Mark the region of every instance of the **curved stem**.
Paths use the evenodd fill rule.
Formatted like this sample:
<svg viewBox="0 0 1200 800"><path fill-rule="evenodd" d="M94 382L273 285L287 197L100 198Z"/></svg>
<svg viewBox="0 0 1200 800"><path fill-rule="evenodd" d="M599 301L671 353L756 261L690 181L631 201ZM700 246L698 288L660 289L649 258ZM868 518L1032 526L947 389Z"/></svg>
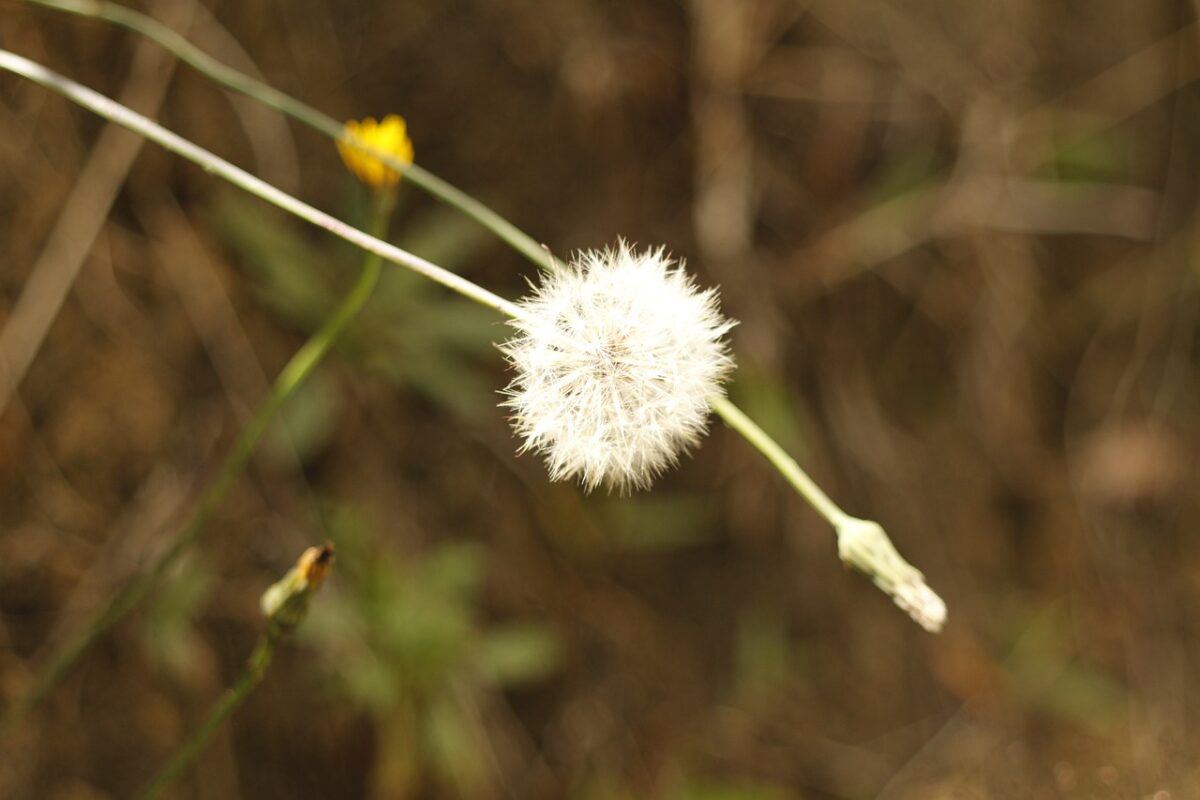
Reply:
<svg viewBox="0 0 1200 800"><path fill-rule="evenodd" d="M757 449L812 506L820 514L835 528L839 528L852 517L843 511L834 502L781 446L731 401L721 395L709 398L710 407L732 428Z"/></svg>
<svg viewBox="0 0 1200 800"><path fill-rule="evenodd" d="M36 5L109 21L156 41L183 61L223 86L247 95L337 140L347 141L342 126L330 117L312 107L212 58L174 31L150 17L122 6L100 0L26 0ZM532 237L466 193L414 164L408 165L360 143L355 144L407 177L416 185L478 221L540 267L555 270L555 261ZM714 411L770 461L802 496L835 527L849 518L776 442L729 400L722 397L711 399L710 404ZM515 309L492 306L509 316L516 316Z"/></svg>
<svg viewBox="0 0 1200 800"><path fill-rule="evenodd" d="M187 64L222 86L250 97L334 139L348 142L342 124L320 111L209 56L178 33L149 16L117 4L95 0L25 0L34 5L109 22L140 34L156 42ZM356 142L358 146L402 174L415 185L472 218L541 268L553 263L539 243L489 207L444 180L416 165L400 162L388 154Z"/></svg>

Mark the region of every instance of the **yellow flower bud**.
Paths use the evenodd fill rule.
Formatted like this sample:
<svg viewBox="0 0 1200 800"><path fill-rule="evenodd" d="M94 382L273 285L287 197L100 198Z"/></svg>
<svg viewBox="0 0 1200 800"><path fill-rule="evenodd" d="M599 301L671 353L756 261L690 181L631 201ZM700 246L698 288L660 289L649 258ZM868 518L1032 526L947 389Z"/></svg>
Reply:
<svg viewBox="0 0 1200 800"><path fill-rule="evenodd" d="M411 164L413 160L413 145L407 134L405 119L397 115L389 115L379 122L369 116L361 121L350 120L346 122L343 130L346 135L361 145L391 156L396 160L405 164ZM345 166L362 181L374 190L394 186L401 180L401 174L358 146L339 140L337 146Z"/></svg>

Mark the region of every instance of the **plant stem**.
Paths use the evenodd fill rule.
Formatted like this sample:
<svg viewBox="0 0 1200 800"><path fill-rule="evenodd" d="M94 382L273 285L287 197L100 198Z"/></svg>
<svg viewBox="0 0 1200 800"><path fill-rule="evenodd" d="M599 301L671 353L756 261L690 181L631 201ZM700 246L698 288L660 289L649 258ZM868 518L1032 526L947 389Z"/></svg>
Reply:
<svg viewBox="0 0 1200 800"><path fill-rule="evenodd" d="M0 719L0 740L10 733L25 715L43 699L96 640L132 611L163 578L167 572L199 537L244 469L268 425L285 403L312 372L370 296L379 279L382 261L377 253L367 252L357 282L329 316L283 367L253 418L241 432L219 468L216 476L206 488L194 511L169 546L149 570L134 577L120 589L104 610L87 623L80 634L61 648L40 671L33 687L6 709ZM382 236L385 232L392 205L392 194L377 197L373 229Z"/></svg>
<svg viewBox="0 0 1200 800"><path fill-rule="evenodd" d="M723 396L709 397L709 404L715 413L759 451L808 502L820 514L836 529L852 518L839 508L834 502L781 446L731 401Z"/></svg>
<svg viewBox="0 0 1200 800"><path fill-rule="evenodd" d="M334 139L349 142L341 124L324 113L209 56L178 33L149 16L117 4L94 0L25 0L33 5L102 20L128 29L155 41L178 58L222 86L250 97ZM372 155L402 174L415 185L472 218L541 268L554 262L538 242L484 204L447 182L415 164L406 164L385 153L355 141L356 146Z"/></svg>
<svg viewBox="0 0 1200 800"><path fill-rule="evenodd" d="M451 272L415 255L369 235L297 199L170 131L145 117L94 91L48 69L37 63L0 48L0 68L24 76L111 121L126 127L252 194L387 260L407 268L475 301L512 317L520 316L520 311L514 304Z"/></svg>
<svg viewBox="0 0 1200 800"><path fill-rule="evenodd" d="M227 689L212 712L205 720L188 738L171 759L142 791L139 796L143 800L151 800L158 797L178 779L192 764L201 752L217 728L249 695L262 680L272 659L275 647L282 634L278 626L270 624L261 636L242 673L234 684Z"/></svg>
<svg viewBox="0 0 1200 800"><path fill-rule="evenodd" d="M261 596L259 606L266 618L267 625L237 681L224 692L218 704L198 729L189 736L172 758L146 786L139 796L148 800L157 797L180 777L193 763L218 727L249 695L263 679L272 659L277 643L300 624L306 616L310 601L332 567L334 550L331 543L307 548L292 567ZM376 199L385 198L387 202L379 204L377 208L389 207L392 194L390 189Z"/></svg>

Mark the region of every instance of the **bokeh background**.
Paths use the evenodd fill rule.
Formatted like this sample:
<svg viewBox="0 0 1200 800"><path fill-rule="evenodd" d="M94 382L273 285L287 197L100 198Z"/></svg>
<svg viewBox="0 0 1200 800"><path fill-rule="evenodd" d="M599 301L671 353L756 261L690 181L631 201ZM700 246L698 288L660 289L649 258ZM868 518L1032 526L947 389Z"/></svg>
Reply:
<svg viewBox="0 0 1200 800"><path fill-rule="evenodd" d="M955 799L1200 797L1197 673L1200 663L1197 294L1200 34L1195 3L1178 0L819 0L259 2L164 0L143 6L210 52L339 118L403 114L421 164L492 205L560 255L624 238L667 247L722 294L740 364L730 392L852 513L879 520L950 605L949 625L937 637L920 630L865 579L839 565L832 532L738 436L718 424L700 450L649 492L622 498L549 483L536 456L520 456L496 399L508 377L494 344L506 334L494 315L394 269L335 353L289 407L199 546L148 604L106 638L0 750L0 797L87 800L130 796L195 728L243 663L262 627L256 600L306 545L329 538L339 548L336 572L256 693L175 790L181 798ZM49 653L155 553L188 511L270 380L356 274L358 254L27 82L0 75L0 315L5 359L31 361L0 417L0 690L14 699ZM126 32L11 1L0 7L0 43L132 105L315 205L362 224L367 202L326 139L216 87ZM404 186L392 239L511 298L537 270L469 221Z"/></svg>

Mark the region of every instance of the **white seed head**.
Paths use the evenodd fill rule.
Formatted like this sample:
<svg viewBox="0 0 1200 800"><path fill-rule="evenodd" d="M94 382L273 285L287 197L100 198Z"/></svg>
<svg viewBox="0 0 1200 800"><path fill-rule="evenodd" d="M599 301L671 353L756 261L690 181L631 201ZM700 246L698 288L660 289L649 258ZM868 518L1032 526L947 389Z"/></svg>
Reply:
<svg viewBox="0 0 1200 800"><path fill-rule="evenodd" d="M518 333L501 348L517 372L505 391L514 429L525 440L521 449L543 452L552 479L577 478L588 491L602 485L622 492L649 486L655 477L677 461L707 431L709 397L723 393L721 383L734 366L724 337L735 323L720 315L716 290L699 290L689 275L660 249L636 253L623 240L613 250L580 252L569 265L546 277L530 296L518 303L523 313L510 323Z"/></svg>

